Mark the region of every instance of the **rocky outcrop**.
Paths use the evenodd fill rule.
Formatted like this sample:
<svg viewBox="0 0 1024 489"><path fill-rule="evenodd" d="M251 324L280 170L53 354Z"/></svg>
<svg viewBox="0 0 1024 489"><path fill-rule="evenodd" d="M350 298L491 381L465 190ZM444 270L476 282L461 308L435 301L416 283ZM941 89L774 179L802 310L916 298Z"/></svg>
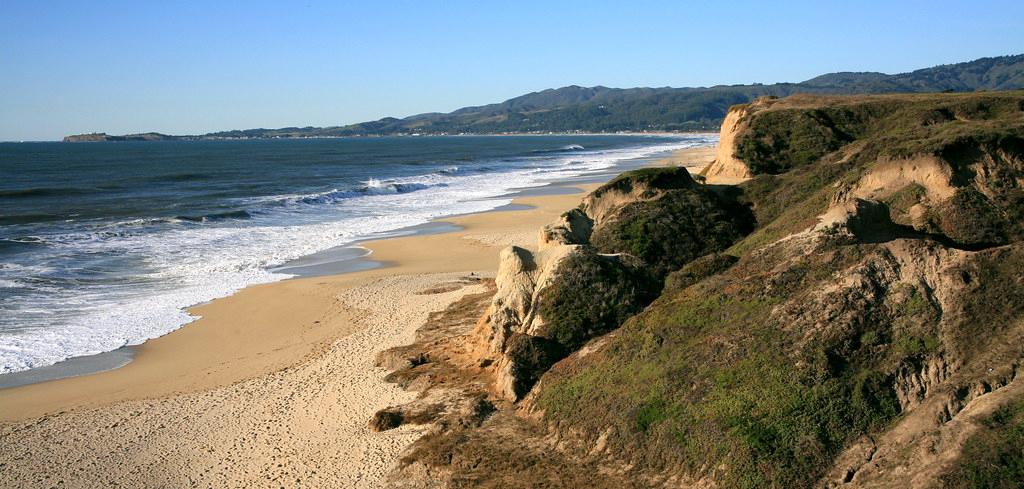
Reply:
<svg viewBox="0 0 1024 489"><path fill-rule="evenodd" d="M517 401L523 397L547 369L585 341L618 324L622 315L641 308L652 295L638 264L624 256L598 254L588 247L575 244L549 245L536 253L517 247L510 247L502 251L498 273L496 277L497 291L488 309L477 326L475 336L487 346L487 363L494 367L494 389L504 400ZM595 295L602 291L607 295L603 300L594 300ZM581 304L577 302L580 297L587 301Z"/></svg>
<svg viewBox="0 0 1024 489"><path fill-rule="evenodd" d="M746 220L727 211L726 198L710 191L693 180L685 168L655 168L626 173L585 196L580 205L540 230L537 253L516 246L502 250L496 282L498 291L476 330L481 342L487 346L495 373L495 389L505 400L520 400L550 366L595 337L612 330L655 297L665 274L692 258L724 249L745 233Z"/></svg>
<svg viewBox="0 0 1024 489"><path fill-rule="evenodd" d="M578 208L562 214L556 222L543 226L540 231L538 246L540 250L555 246L574 244L585 244L589 243L594 224L594 219Z"/></svg>
<svg viewBox="0 0 1024 489"><path fill-rule="evenodd" d="M108 141L110 137L105 133L89 133L87 134L81 134L66 136L63 138L63 142L101 142Z"/></svg>
<svg viewBox="0 0 1024 489"><path fill-rule="evenodd" d="M564 356L563 349L553 342L536 334L545 322L537 307L541 292L550 284L559 265L572 256L581 252L582 246L575 244L562 244L552 241L545 243L544 249L536 253L514 246L505 249L501 252L498 272L495 279L497 290L486 313L481 319L474 335L486 345L488 354L486 362L495 365L495 389L503 398L514 401L523 396L549 366Z"/></svg>
<svg viewBox="0 0 1024 489"><path fill-rule="evenodd" d="M864 199L886 203L894 220L914 231L944 240L951 245L966 249L978 249L1008 243L1024 236L1024 227L1021 223L1020 203L1024 201L1024 165L1021 154L1009 148L1024 149L1024 140L1007 138L998 144L956 142L940 153L899 159L881 157L857 180L838 189L833 198L833 209Z"/></svg>
<svg viewBox="0 0 1024 489"><path fill-rule="evenodd" d="M923 190L929 202L937 203L951 198L955 194L953 168L937 156L923 155L915 158L899 159L882 158L848 191L837 193L837 200L844 200L849 198L884 199L911 185L918 185Z"/></svg>

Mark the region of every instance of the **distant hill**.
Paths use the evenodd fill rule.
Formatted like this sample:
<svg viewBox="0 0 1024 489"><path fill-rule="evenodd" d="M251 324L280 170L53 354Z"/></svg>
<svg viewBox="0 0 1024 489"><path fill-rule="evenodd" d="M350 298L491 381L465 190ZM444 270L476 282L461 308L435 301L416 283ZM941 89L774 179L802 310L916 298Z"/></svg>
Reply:
<svg viewBox="0 0 1024 489"><path fill-rule="evenodd" d="M67 136L62 140L65 142L110 142L133 141L153 141L186 138L200 138L191 136L174 136L153 132L145 133L115 136L104 133L91 133Z"/></svg>
<svg viewBox="0 0 1024 489"><path fill-rule="evenodd" d="M652 131L717 130L729 107L768 95L782 97L797 93L826 94L848 94L999 90L1024 88L1024 54L977 59L969 62L938 66L895 75L870 72L845 72L825 74L799 83L756 84L689 88L616 88L571 86L531 93L493 104L462 108L449 113L426 113L400 119L392 117L345 126L234 130L195 136L170 136L154 133L120 136L97 134L69 136L64 141L106 141L184 139L330 137L409 134L510 133Z"/></svg>

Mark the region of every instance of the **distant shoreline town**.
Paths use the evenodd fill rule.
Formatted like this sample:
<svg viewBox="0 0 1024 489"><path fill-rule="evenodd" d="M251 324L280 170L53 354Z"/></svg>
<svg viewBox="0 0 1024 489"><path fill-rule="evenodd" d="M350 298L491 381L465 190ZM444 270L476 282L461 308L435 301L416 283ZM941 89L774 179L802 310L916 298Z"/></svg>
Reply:
<svg viewBox="0 0 1024 489"><path fill-rule="evenodd" d="M718 134L714 131L695 131L623 131L603 132L581 131L542 131L520 132L480 133L465 132L453 133L446 132L367 134L339 135L328 136L324 135L284 135L262 136L227 136L205 135L170 135L159 133L146 133L123 135L111 135L104 133L92 133L72 135L63 138L63 142L81 143L86 142L136 142L159 141L211 141L291 139L337 139L360 138L399 137L477 136L546 136L567 135L588 136L633 135L661 136L670 135Z"/></svg>

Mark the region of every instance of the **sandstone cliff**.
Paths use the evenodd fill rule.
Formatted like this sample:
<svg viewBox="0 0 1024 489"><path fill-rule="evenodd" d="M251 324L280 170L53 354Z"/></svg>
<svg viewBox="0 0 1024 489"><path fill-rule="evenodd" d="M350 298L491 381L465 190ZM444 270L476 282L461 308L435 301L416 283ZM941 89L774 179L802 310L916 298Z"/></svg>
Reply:
<svg viewBox="0 0 1024 489"><path fill-rule="evenodd" d="M708 183L715 184L735 184L743 182L753 176L746 164L735 156L736 146L736 136L744 131L747 127L750 114L771 103L772 98L761 98L750 104L745 104L732 107L727 113L720 130L720 137L715 159L703 173Z"/></svg>

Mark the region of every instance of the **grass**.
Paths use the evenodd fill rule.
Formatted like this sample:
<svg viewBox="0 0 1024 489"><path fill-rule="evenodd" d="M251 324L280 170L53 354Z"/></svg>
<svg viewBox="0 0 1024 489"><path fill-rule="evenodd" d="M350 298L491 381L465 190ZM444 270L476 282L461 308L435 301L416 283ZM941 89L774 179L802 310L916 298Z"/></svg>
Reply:
<svg viewBox="0 0 1024 489"><path fill-rule="evenodd" d="M605 349L574 365L558 366L537 400L550 420L598 433L608 426L616 427L613 445L635 463L653 470L677 470L712 478L722 487L808 487L827 470L833 457L854 438L883 428L901 412L893 386L897 367L908 357L940 348L937 337L900 332L903 322L933 314L933 306L910 285L893 288L882 303L865 298L841 304L842 310L862 313L865 321L850 317L850 330L842 327L802 344L803 333L821 314L804 296L850 264L884 257L861 246L848 246L804 258L783 271L772 271L772 264L747 257L726 270L680 290L670 290L635 318L631 319ZM779 306L797 315L772 315Z"/></svg>
<svg viewBox="0 0 1024 489"><path fill-rule="evenodd" d="M748 128L738 140L735 151L736 156L747 163L753 174L776 174L784 172L792 168L805 166L815 162L823 156L836 150L854 139L834 124L826 111L819 109L790 111L766 111L754 114Z"/></svg>
<svg viewBox="0 0 1024 489"><path fill-rule="evenodd" d="M656 472L679 470L691 476L712 478L720 487L811 487L827 471L834 456L855 438L885 429L901 412L894 386L898 370L919 367L925 359L952 349L968 358L977 348L976 324L1007 325L1024 302L1012 273L1024 266L1017 249L997 249L964 263L964 281L985 280L986 285L967 290L962 311L940 331L939 325L945 313L918 283L865 285L843 294L841 287L824 305L808 300L823 283L833 284L835 275L858 263L871 270L892 259L880 245L838 244L803 257L749 252L811 226L832 201L837 189L857 181L879 156L901 157L924 153L956 159L958 145L976 145L986 155L1014 140L1008 134L1024 132L1021 120L1022 93L941 97L927 96L865 101L827 108L786 107L754 113L739 156L752 158L756 177L742 185L740 201L751 209L759 227L724 251L740 261L703 272L682 268L658 300L627 322L602 350L571 364L556 366L537 400L550 421L596 434L615 427L608 443L629 462ZM990 245L1009 238L997 233L1013 227L1004 217L1018 211L1010 185L991 199L962 190L935 220L951 243ZM639 208L619 233L642 256L665 254L654 245L672 240L642 240L645 218L658 210ZM924 197L922 188L909 185L886 202L904 214ZM954 166L979 159L974 155L952 162ZM868 273L866 281L886 280Z"/></svg>
<svg viewBox="0 0 1024 489"><path fill-rule="evenodd" d="M816 217L827 209L835 190L832 185L836 180L857 173L859 169L848 163L818 165L793 171L784 175L763 175L743 184L741 201L745 202L752 209L758 226L755 231L731 246L724 252L737 256L772 243L783 237L808 228L817 223Z"/></svg>
<svg viewBox="0 0 1024 489"><path fill-rule="evenodd" d="M977 324L987 324L993 334L1020 315L1024 294L1013 276L1024 264L1024 249L1002 248L983 253L960 269L968 283L986 282L964 293L964 308L940 335L939 322L943 314L919 285L901 282L882 290L882 297L875 299L856 289L852 294L839 293L828 306L816 306L806 295L852 265L888 259L876 245L848 245L805 256L782 270L773 270L774 257L745 257L725 270L680 289L668 289L655 303L628 321L603 349L573 363L556 365L537 400L551 422L596 434L614 427L608 446L635 465L655 472L680 471L691 476L712 478L720 487L810 487L827 471L834 456L855 438L885 429L901 412L894 389L895 373L943 350L954 349L967 360L979 349ZM804 332L811 330L827 309L831 326L806 341ZM1000 442L997 448L1002 453L1012 444ZM773 315L780 308L793 314Z"/></svg>
<svg viewBox="0 0 1024 489"><path fill-rule="evenodd" d="M967 248L987 247L1008 243L1008 230L1012 229L1001 211L990 199L974 188L967 187L958 190L951 200L935 210L933 219L937 221L939 230L959 246Z"/></svg>
<svg viewBox="0 0 1024 489"><path fill-rule="evenodd" d="M965 445L959 462L953 469L942 477L943 486L952 489L983 488L1004 489L1017 488L1024 479L1024 402L1017 401L1001 408L983 421L981 429L969 439Z"/></svg>
<svg viewBox="0 0 1024 489"><path fill-rule="evenodd" d="M667 276L665 282L664 292L671 293L684 289L706 278L722 272L735 263L738 259L737 257L721 253L712 253L694 260Z"/></svg>
<svg viewBox="0 0 1024 489"><path fill-rule="evenodd" d="M896 372L920 369L930 358L948 354L966 366L986 348L986 342L1024 315L1024 292L1018 272L1024 269L1024 247L991 245L1024 237L1024 191L1019 188L1020 163L999 159L1024 156L1024 91L994 93L868 97L790 97L749 116L750 132L740 135L741 150L758 175L739 187L739 196L693 182L672 170L656 169L627 173L599 190L635 191L637 184L661 188L667 197L627 208L617 223L595 233L594 244L602 252L627 252L644 260L647 266L615 266L591 253L565 265L563 276L540 301L541 314L549 321L549 337L567 351L618 327L597 350L553 364L535 398L550 427L583 438L587 447L604 435L612 455L639 473L700 479L721 488L815 487L850 441L887 429L901 414L895 390ZM768 244L813 225L841 190L857 182L879 157L902 157L933 153L952 163L956 185L973 188L983 172L988 189L960 191L947 208L935 209L933 236L912 235L907 245L930 257L943 246L960 243L978 247L975 253L961 254L940 274L943 286L956 288L940 308L932 283L898 282L903 264L884 243L830 242L810 252ZM1024 438L1024 402L995 415L968 444L963 461L944 481L952 487L1000 487L1001 481L1021 481ZM922 187L912 184L885 200L896 221L905 225L911 207L927 198ZM665 286L654 300L657 279L668 272ZM471 465L486 461L516 458L474 457ZM577 467L566 461L565 473Z"/></svg>
<svg viewBox="0 0 1024 489"><path fill-rule="evenodd" d="M792 298L765 294L756 283L718 282L713 278L661 299L627 324L602 357L558 379L543 391L539 402L552 419L568 420L572 425L594 428L607 424L620 427L620 449L639 455L639 463L654 466L684 466L691 472L708 471L705 460L729 460L727 471L714 474L723 487L793 487L807 484L851 437L887 423L900 409L886 373L868 369L840 371L818 379L817 369L801 366L790 345L791 341L770 318L770 310ZM821 279L809 271L790 278L797 284ZM827 357L824 345L812 356ZM593 406L601 406L602 415Z"/></svg>
<svg viewBox="0 0 1024 489"><path fill-rule="evenodd" d="M984 339L1017 321L1024 311L1024 290L1021 286L1019 270L1024 270L1024 249L1018 246L997 248L980 253L971 262L965 263L950 271L950 275L957 276L967 286L966 291L960 298L962 306L956 313L970 319L944 329L943 338L951 348L969 355L964 361L969 361L969 356L980 349L984 343ZM979 334L979 325L986 325L984 334Z"/></svg>

